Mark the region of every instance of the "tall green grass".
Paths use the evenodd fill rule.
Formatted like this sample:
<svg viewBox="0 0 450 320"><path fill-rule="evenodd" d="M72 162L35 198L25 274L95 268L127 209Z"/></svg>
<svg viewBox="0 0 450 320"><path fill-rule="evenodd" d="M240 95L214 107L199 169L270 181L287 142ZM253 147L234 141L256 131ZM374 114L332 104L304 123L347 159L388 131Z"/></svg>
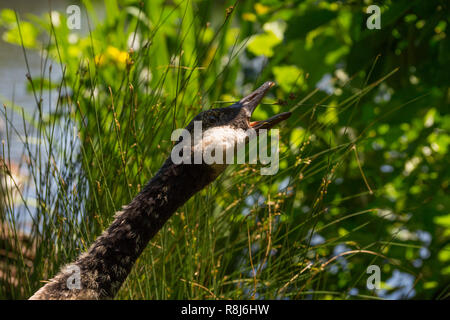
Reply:
<svg viewBox="0 0 450 320"><path fill-rule="evenodd" d="M82 1L88 11L83 21L89 24L89 33L72 41L63 14L57 27L48 16L34 19L48 37L37 49L42 51L42 74L30 74L28 80L36 101L36 114L16 113L12 103L6 102L2 112L7 128L2 151L1 228L2 247L6 249L1 256L2 298L27 298L64 265L84 251L113 219L113 214L132 199L159 168L171 151L171 130L185 126L200 110L235 101L268 78L246 78L239 60L248 38L235 30L233 8L213 11L209 2L174 1L171 6L159 1L143 4L118 5L116 1L105 1L106 19L100 22L90 1ZM329 270L333 265L339 267L343 258L355 263L385 261L401 266L400 261L391 261L382 251L393 238L375 237L368 243L360 240L360 233L377 233L379 221L376 208L366 208L366 199L379 193L364 176L364 164L357 149L366 142L365 130L361 136L351 135L351 110L358 107L360 99L385 79L371 79L369 73L364 84L342 83L342 90L350 94L339 97L314 89L303 91L293 86L290 93L277 88L264 100L257 117L264 117L282 110L293 110L293 116L281 126L280 171L274 176L261 176L256 165L233 165L215 182L181 207L151 242L138 261L118 295L118 299L259 299L348 298L350 289L365 286L364 273L342 271L338 276ZM11 171L10 143L12 135L20 136L24 152L20 170L28 179L19 186ZM349 171L354 183L360 183L365 191L342 198L329 198L339 187L335 182L338 172ZM13 113L23 119L25 132L17 132L10 120ZM348 117L349 129L342 133L335 126L337 116ZM329 284L343 279L352 285L331 290ZM345 244L347 249L337 259L332 249L339 244ZM353 229L341 231L340 224L349 219L355 220ZM326 239L323 243L312 244L311 239L317 231ZM378 298L374 293L367 290L360 292L362 298ZM20 43L25 47L24 34L20 33L21 20L17 16ZM57 70L63 76L54 80L49 69ZM238 87L243 76L245 87Z"/></svg>

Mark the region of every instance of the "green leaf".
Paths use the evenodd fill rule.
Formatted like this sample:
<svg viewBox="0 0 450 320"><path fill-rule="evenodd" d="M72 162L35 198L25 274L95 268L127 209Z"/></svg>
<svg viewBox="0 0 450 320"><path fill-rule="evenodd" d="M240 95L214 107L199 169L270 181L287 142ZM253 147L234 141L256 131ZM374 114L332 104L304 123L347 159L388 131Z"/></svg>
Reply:
<svg viewBox="0 0 450 320"><path fill-rule="evenodd" d="M36 39L38 34L37 30L31 23L27 22L20 22L20 34L17 26L5 32L2 36L3 40L10 43L21 45L23 40L23 45L27 48L35 48L37 43ZM22 40L21 38L22 35Z"/></svg>
<svg viewBox="0 0 450 320"><path fill-rule="evenodd" d="M288 24L288 28L285 35L287 40L299 38L303 38L311 31L319 27L320 26L330 22L332 20L337 17L337 12L328 10L318 10L314 9L304 12L302 15L296 16L290 19Z"/></svg>
<svg viewBox="0 0 450 320"><path fill-rule="evenodd" d="M284 66L275 66L272 70L275 77L276 83L286 92L290 92L295 89L304 85L304 74L302 70L297 67L293 65L286 65Z"/></svg>
<svg viewBox="0 0 450 320"><path fill-rule="evenodd" d="M291 130L290 141L290 145L291 149L294 153L298 153L298 149L301 145L303 141L305 138L306 130L301 127L297 127Z"/></svg>
<svg viewBox="0 0 450 320"><path fill-rule="evenodd" d="M450 213L449 215L441 216L434 217L433 222L434 220L434 223L442 226L446 228L450 228Z"/></svg>
<svg viewBox="0 0 450 320"><path fill-rule="evenodd" d="M280 39L271 31L256 35L252 36L248 43L247 48L250 52L257 56L259 55L263 55L267 57L272 57L274 53L273 48L280 43L281 43L281 39Z"/></svg>
<svg viewBox="0 0 450 320"><path fill-rule="evenodd" d="M0 24L3 25L12 25L16 24L16 18L15 13L13 10L9 9L5 9L0 11Z"/></svg>
<svg viewBox="0 0 450 320"><path fill-rule="evenodd" d="M443 262L447 262L450 261L450 245L446 245L442 250L441 249L438 255L438 259Z"/></svg>

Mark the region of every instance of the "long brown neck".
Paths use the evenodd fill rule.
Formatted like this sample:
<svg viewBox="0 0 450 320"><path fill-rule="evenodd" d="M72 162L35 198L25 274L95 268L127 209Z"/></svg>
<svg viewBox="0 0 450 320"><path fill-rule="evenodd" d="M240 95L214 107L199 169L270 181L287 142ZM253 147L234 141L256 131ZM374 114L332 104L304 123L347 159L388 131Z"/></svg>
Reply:
<svg viewBox="0 0 450 320"><path fill-rule="evenodd" d="M113 298L130 272L133 265L147 245L150 239L161 229L164 224L177 209L196 193L214 180L222 172L204 164L190 165L185 164L175 165L169 158L158 172L124 210L117 213L114 221L92 245L88 251L80 256L75 262L63 268L61 272L47 284L35 293L30 299L104 299ZM75 275L74 271L79 270L80 280L80 289L67 284Z"/></svg>

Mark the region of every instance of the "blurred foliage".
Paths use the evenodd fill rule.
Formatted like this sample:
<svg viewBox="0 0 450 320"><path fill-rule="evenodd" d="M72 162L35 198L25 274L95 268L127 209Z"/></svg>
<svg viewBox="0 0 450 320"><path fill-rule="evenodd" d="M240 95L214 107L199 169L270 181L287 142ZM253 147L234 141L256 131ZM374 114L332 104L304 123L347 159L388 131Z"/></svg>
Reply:
<svg viewBox="0 0 450 320"><path fill-rule="evenodd" d="M450 273L450 212L448 155L450 120L448 2L411 0L385 1L285 1L271 0L231 2L227 1L105 1L105 5L85 0L81 6L88 12L90 29L88 33L67 29L65 14L54 11L43 17L27 17L18 26L14 11L6 9L0 13L0 25L4 27L3 40L44 52L60 67L65 79L57 83L63 106L49 118L70 117L79 129L81 173L88 185L82 213L75 213L53 203L48 207L36 206L44 220L57 208L72 221L83 221L83 227L71 229L70 237L62 236L68 232L60 219L47 224L53 228L42 238L41 257L55 256L54 261L38 269L30 281L32 290L39 287L39 277L55 273L59 266L76 256L80 247L85 248L111 220L113 212L128 202L159 167L171 148L170 131L186 124L199 110L238 99L265 80L275 80L278 85L272 94L255 113L255 118L266 118L282 110L292 110L294 114L281 130L280 172L274 177L261 177L252 166L233 166L219 181L183 206L150 245L121 291L120 298L377 298L448 298ZM381 267L382 290L374 291L366 288L367 267L374 264ZM368 30L366 7L375 3L381 7L381 30ZM65 256L51 249L53 242L65 247ZM31 79L45 87L51 86L42 76ZM98 18L99 5L106 17Z"/></svg>

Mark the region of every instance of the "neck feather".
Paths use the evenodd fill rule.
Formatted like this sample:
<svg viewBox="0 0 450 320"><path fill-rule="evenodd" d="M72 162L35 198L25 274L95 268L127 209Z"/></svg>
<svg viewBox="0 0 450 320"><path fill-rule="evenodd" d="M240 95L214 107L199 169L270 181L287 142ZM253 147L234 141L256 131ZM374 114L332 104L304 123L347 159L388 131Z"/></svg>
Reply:
<svg viewBox="0 0 450 320"><path fill-rule="evenodd" d="M137 196L122 211L117 213L114 221L92 245L87 252L83 254L73 263L62 269L60 273L47 284L35 293L30 299L104 299L113 298L130 272L133 265L147 245L149 241L162 227L175 211L191 197L214 180L222 171L204 164L190 165L175 165L169 158L157 173ZM68 285L69 277L73 277L73 270L79 270L80 278L80 290Z"/></svg>

